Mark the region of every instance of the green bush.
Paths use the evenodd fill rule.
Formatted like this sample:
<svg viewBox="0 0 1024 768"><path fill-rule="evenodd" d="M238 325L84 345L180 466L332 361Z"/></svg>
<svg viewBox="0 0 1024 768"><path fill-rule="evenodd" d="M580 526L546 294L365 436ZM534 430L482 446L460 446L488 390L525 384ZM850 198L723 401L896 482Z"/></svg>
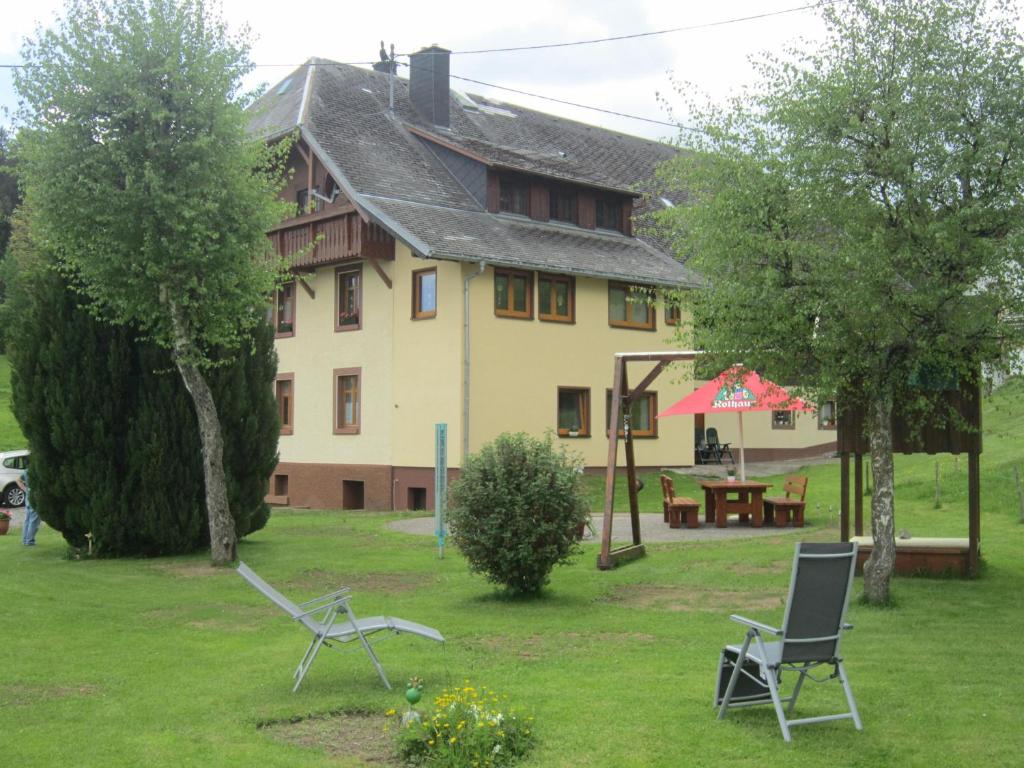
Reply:
<svg viewBox="0 0 1024 768"><path fill-rule="evenodd" d="M536 593L547 583L550 572L555 565L567 562L579 549L580 529L588 520L588 507L582 488L580 463L564 450L555 450L550 439L538 440L523 434L505 433L467 460L460 478L451 488L449 518L454 541L468 560L472 571L484 574L489 581L504 586L514 593Z"/></svg>
<svg viewBox="0 0 1024 768"><path fill-rule="evenodd" d="M523 716L504 705L497 695L484 687L477 689L467 683L463 686L445 690L434 700L432 709L420 720L397 726L396 750L404 764L434 768L498 768L514 765L530 750L534 742L532 715ZM397 713L392 709L388 714L397 717Z"/></svg>

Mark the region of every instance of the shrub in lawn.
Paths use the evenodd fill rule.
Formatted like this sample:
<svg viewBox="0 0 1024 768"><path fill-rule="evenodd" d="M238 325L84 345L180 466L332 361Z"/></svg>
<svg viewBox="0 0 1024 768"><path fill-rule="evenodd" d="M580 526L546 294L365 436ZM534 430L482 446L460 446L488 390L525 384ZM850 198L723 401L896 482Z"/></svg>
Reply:
<svg viewBox="0 0 1024 768"><path fill-rule="evenodd" d="M588 509L581 482L580 463L563 450L554 450L550 436L541 441L523 434L505 433L467 460L460 478L451 488L449 519L455 543L468 560L471 571L484 574L487 579L516 593L536 593L547 583L550 572L555 565L566 562L579 550L580 529L588 521Z"/></svg>
<svg viewBox="0 0 1024 768"><path fill-rule="evenodd" d="M523 715L503 705L498 696L484 687L478 689L466 683L463 687L445 690L433 702L432 707L420 720L397 726L396 751L405 764L435 768L500 768L513 765L534 745L533 716Z"/></svg>
<svg viewBox="0 0 1024 768"><path fill-rule="evenodd" d="M33 505L46 523L60 532L73 548L88 549L89 538L95 556L154 555L184 553L208 547L209 538L199 434L193 406L167 351L139 339L134 329L102 323L80 306L81 300L53 270L27 271L13 281L6 315L12 374L13 409L32 450L30 482ZM268 324L257 326L240 350L224 356L208 376L223 428L225 470L230 508L239 537L264 527L270 512L264 501L269 476L275 465L279 426L272 385L276 369L272 330Z"/></svg>

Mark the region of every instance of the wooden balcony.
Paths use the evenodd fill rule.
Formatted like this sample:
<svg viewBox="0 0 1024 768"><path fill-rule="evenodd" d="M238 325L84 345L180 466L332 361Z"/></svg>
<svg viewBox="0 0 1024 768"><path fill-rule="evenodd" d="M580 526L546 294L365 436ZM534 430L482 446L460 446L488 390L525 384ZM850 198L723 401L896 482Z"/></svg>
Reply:
<svg viewBox="0 0 1024 768"><path fill-rule="evenodd" d="M313 268L361 258L390 260L394 258L395 239L379 226L364 220L354 206L350 205L330 206L321 211L288 219L267 233L279 254L289 259L293 268Z"/></svg>

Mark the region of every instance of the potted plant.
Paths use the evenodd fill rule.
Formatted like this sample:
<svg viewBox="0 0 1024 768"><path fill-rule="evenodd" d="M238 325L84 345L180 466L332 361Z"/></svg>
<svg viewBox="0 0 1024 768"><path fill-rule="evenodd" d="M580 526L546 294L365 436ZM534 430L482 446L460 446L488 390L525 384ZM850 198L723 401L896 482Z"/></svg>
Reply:
<svg viewBox="0 0 1024 768"><path fill-rule="evenodd" d="M733 467L731 467L726 469L727 477L727 482L735 482L736 478L736 469Z"/></svg>
<svg viewBox="0 0 1024 768"><path fill-rule="evenodd" d="M12 513L7 509L0 509L0 535L5 535L8 533L10 524L12 517Z"/></svg>

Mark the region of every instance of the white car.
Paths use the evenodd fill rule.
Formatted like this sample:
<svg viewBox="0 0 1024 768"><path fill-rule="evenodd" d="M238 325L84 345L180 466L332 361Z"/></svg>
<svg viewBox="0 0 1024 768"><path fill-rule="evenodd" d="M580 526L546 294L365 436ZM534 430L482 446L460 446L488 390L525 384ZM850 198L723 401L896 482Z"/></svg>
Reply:
<svg viewBox="0 0 1024 768"><path fill-rule="evenodd" d="M23 506L25 502L25 492L16 482L29 464L29 450L17 450L0 453L0 495L0 506L9 507Z"/></svg>

